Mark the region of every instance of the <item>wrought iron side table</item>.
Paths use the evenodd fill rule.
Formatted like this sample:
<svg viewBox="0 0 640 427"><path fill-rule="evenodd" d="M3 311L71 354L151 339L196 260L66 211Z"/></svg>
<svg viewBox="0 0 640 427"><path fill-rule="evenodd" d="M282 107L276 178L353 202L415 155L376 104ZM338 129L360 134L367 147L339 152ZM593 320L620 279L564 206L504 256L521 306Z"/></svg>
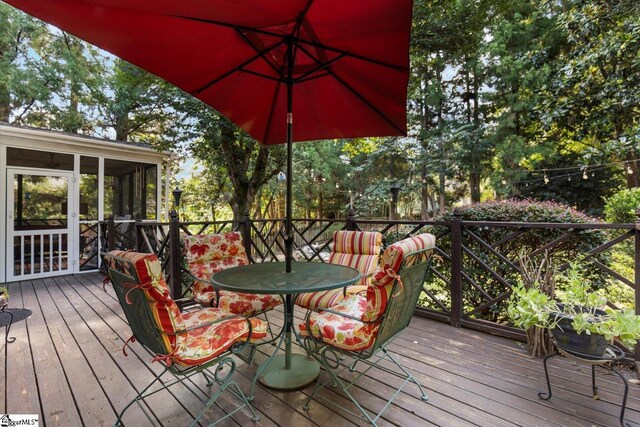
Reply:
<svg viewBox="0 0 640 427"><path fill-rule="evenodd" d="M593 398L599 400L595 378L595 366L601 366L617 374L622 380L624 384L624 393L621 406L621 410L619 419L621 426L629 426L624 420L626 405L628 394L628 383L626 379L614 366L614 362L618 361L624 356L624 352L616 346L612 345L608 345L602 358L595 358L591 356L564 349L554 341L557 352L545 357L543 362L548 391L547 393L541 392L537 395L544 400L549 400L552 396L551 387L547 365L547 361L551 358L561 355L566 357L578 363L591 366L592 376L592 382Z"/></svg>
<svg viewBox="0 0 640 427"><path fill-rule="evenodd" d="M6 315L7 313L10 317L9 322L6 326L5 335L5 340L7 343L11 343L15 341L16 337L9 337L9 333L11 326L13 322L14 314L10 311L5 310L8 306L8 301L3 299L2 301L4 302L0 308L0 314Z"/></svg>

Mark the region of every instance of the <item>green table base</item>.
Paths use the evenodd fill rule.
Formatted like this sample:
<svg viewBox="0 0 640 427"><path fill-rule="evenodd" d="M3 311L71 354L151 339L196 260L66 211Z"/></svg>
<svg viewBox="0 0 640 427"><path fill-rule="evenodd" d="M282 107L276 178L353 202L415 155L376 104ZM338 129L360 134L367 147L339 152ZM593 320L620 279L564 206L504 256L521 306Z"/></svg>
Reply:
<svg viewBox="0 0 640 427"><path fill-rule="evenodd" d="M292 390L301 388L314 381L319 374L320 368L319 363L303 354L291 354L291 366L289 369L285 368L285 353L274 357L264 371L260 374L259 381L262 385L273 389L282 390Z"/></svg>

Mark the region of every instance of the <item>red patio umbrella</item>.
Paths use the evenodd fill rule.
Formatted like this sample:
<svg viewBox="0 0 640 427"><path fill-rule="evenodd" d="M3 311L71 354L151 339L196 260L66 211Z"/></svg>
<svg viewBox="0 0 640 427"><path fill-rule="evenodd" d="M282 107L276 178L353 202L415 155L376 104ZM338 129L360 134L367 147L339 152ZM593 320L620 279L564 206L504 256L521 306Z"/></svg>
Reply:
<svg viewBox="0 0 640 427"><path fill-rule="evenodd" d="M286 230L286 269L290 271L293 240L291 229L291 142L296 141L335 138L402 135L406 133L406 95L409 59L408 52L412 6L412 0L127 0L4 0L9 4L81 38L170 82L215 108L263 144L288 143Z"/></svg>

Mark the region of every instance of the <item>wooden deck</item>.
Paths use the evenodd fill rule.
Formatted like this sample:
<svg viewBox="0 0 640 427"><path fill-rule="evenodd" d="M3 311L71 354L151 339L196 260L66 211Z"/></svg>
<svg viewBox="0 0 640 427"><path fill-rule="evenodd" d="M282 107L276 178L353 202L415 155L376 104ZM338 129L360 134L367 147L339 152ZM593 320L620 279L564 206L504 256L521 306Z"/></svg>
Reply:
<svg viewBox="0 0 640 427"><path fill-rule="evenodd" d="M40 426L113 425L116 413L137 390L151 379L150 372L159 368L138 344L133 344L128 358L120 350L130 333L112 289L102 290L101 275L93 273L9 284L11 307L24 307L33 311L32 317L13 324L11 335L16 337L15 343L1 344L0 372L4 373L0 390L0 413L21 414L40 414ZM529 358L519 343L415 317L410 327L390 347L425 387L430 398L427 403L419 400L415 386L409 385L384 415L380 425L415 426L441 425L446 426L617 426L623 387L619 378L605 371L597 373L600 400L593 400L590 394L590 368L557 357L549 363L554 395L550 401L540 400L537 393L546 389L542 361ZM350 415L312 401L309 412L301 408L310 389L287 393L269 390L259 387L254 402L262 417L256 425L273 426L347 426L364 424ZM163 425L187 425L198 410L194 396L185 390L173 389L171 394L164 390L149 401L149 408ZM356 392L366 407L379 408L391 380L385 374L365 378ZM632 427L640 427L640 386L631 383L626 418ZM239 361L240 373L236 379L246 391L255 369ZM148 425L140 409L132 408L125 419L127 426ZM241 412L222 425L254 425L246 415ZM219 416L231 403L223 400L212 412L211 417ZM269 319L281 323L282 316L280 311ZM334 400L342 399L339 395L330 391ZM628 378L635 378L635 373L628 372Z"/></svg>

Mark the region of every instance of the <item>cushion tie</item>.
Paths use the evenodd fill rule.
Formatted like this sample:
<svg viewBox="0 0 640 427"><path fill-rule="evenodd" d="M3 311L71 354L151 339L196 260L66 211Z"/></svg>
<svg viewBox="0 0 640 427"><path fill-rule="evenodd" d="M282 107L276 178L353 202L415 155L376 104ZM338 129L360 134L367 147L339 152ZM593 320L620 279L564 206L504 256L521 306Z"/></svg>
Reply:
<svg viewBox="0 0 640 427"><path fill-rule="evenodd" d="M102 283L103 291L106 292L106 285L111 283L111 281L109 276L107 276L103 279Z"/></svg>
<svg viewBox="0 0 640 427"><path fill-rule="evenodd" d="M140 289L147 288L150 283L141 284L131 283L125 283L123 287L127 289L129 289L128 290L125 295L125 300L127 304L131 305L132 303L129 297L129 293L134 290L136 289Z"/></svg>
<svg viewBox="0 0 640 427"><path fill-rule="evenodd" d="M385 274L389 277L393 279L397 280L398 284L399 284L399 288L397 292L391 295L392 297L396 297L403 291L404 287L401 277L401 276L396 273L397 272L390 268L385 269Z"/></svg>
<svg viewBox="0 0 640 427"><path fill-rule="evenodd" d="M162 355L156 354L153 358L151 363L160 361L164 363L168 366L171 366L173 362L172 358L179 348L177 346L174 350L169 353L165 355Z"/></svg>
<svg viewBox="0 0 640 427"><path fill-rule="evenodd" d="M125 357L128 357L128 355L126 352L126 347L129 346L130 343L136 342L136 339L134 335L132 335L124 344L122 348L122 351Z"/></svg>

